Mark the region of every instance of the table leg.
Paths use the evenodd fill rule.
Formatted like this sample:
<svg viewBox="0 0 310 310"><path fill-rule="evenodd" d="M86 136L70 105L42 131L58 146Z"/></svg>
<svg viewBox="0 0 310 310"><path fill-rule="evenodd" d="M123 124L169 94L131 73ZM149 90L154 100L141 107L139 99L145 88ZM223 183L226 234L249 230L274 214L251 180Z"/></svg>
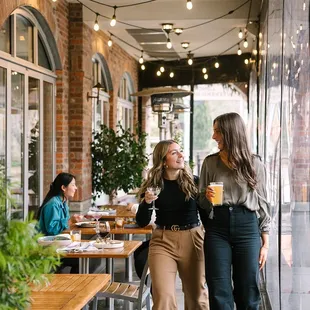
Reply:
<svg viewBox="0 0 310 310"><path fill-rule="evenodd" d="M89 258L79 258L79 274L89 274Z"/></svg>
<svg viewBox="0 0 310 310"><path fill-rule="evenodd" d="M129 256L129 257L125 259L125 275L129 282L133 281L132 280L133 273L132 270L132 265L133 261L132 259L132 255ZM130 240L131 242L132 238L132 234L129 234L125 236L126 240Z"/></svg>

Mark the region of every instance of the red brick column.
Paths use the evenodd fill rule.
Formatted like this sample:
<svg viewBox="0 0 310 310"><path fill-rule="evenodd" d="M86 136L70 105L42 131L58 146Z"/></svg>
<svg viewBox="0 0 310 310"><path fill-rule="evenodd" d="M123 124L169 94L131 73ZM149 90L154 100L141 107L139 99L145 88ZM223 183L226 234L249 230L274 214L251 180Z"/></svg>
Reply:
<svg viewBox="0 0 310 310"><path fill-rule="evenodd" d="M69 68L70 72L69 77L70 84L69 91L69 113L68 117L69 129L69 171L76 176L76 181L78 188L77 194L75 196L75 203L71 203L72 209L84 209L89 207L89 201L91 197L91 154L90 149L92 121L92 107L91 100L87 101L87 92L91 92L91 82L90 78L91 68L91 47L88 41L89 35L89 28L83 22L83 8L81 4L69 3Z"/></svg>

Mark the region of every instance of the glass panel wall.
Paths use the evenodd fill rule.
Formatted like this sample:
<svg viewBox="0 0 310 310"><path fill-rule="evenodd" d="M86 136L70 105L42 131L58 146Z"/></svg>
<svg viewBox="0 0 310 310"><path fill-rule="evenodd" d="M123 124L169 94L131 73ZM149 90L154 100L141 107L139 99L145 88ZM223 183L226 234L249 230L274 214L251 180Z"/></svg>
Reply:
<svg viewBox="0 0 310 310"><path fill-rule="evenodd" d="M310 302L310 247L310 215L310 114L309 29L309 2L301 0L293 1L286 0L282 2L271 0L268 5L262 27L260 59L260 94L259 109L260 125L259 146L260 154L264 155L266 164L268 179L267 187L269 200L271 205L272 227L270 234L270 249L265 274L267 289L273 309L283 309L287 310L308 309Z"/></svg>
<svg viewBox="0 0 310 310"><path fill-rule="evenodd" d="M16 57L17 57L21 58L30 62L34 62L33 39L33 26L29 20L21 15L17 14L16 15Z"/></svg>
<svg viewBox="0 0 310 310"><path fill-rule="evenodd" d="M45 81L43 83L43 125L44 123L43 130L43 165L44 173L40 174L43 179L43 194L45 195L48 191L50 187L50 183L53 181L54 171L53 172L54 163L53 157L54 151L53 145L54 137L54 133L55 131L54 126L53 115L55 115L53 105L53 84Z"/></svg>
<svg viewBox="0 0 310 310"><path fill-rule="evenodd" d="M22 219L24 215L23 204L24 203L23 196L24 187L23 176L23 159L24 149L23 145L24 111L25 96L24 95L25 80L24 75L12 70L11 77L11 82L12 86L11 91L11 116L10 121L11 125L10 142L10 155L11 167L8 167L9 172L8 172L11 184L11 191L13 199L16 204L12 211L12 217Z"/></svg>
<svg viewBox="0 0 310 310"><path fill-rule="evenodd" d="M39 121L40 119L39 114L40 102L40 81L36 79L29 77L28 96L28 116L24 121L28 123L26 127L28 130L27 134L28 154L28 205L29 203L28 211L36 211L39 204L40 182L39 175L40 177L40 140L39 142L40 134L40 125Z"/></svg>
<svg viewBox="0 0 310 310"><path fill-rule="evenodd" d="M11 19L9 17L4 23L4 24L0 26L0 50L5 51L3 52L9 53L11 52L10 35L10 23Z"/></svg>
<svg viewBox="0 0 310 310"><path fill-rule="evenodd" d="M4 168L6 164L6 119L7 97L7 72L5 68L0 67L0 173L4 173Z"/></svg>

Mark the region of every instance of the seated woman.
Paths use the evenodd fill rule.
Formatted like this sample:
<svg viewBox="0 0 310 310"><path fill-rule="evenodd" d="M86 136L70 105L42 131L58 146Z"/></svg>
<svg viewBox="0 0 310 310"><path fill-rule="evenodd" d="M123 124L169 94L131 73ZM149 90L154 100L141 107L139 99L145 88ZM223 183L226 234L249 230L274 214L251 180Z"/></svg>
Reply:
<svg viewBox="0 0 310 310"><path fill-rule="evenodd" d="M49 192L47 194L41 206L38 211L39 229L43 234L48 236L60 234L64 230L68 228L71 221L69 213L69 208L67 202L69 199L73 198L77 188L75 181L75 177L71 174L63 172L58 174L54 181L51 183ZM71 273L78 273L78 259L62 259L63 263L61 267L71 266Z"/></svg>

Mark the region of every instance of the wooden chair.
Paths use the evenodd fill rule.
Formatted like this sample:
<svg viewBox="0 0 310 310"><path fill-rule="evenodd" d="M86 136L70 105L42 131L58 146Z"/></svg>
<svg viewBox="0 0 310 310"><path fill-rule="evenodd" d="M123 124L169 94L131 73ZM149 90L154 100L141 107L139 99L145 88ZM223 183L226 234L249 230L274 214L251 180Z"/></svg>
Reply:
<svg viewBox="0 0 310 310"><path fill-rule="evenodd" d="M96 295L93 301L93 310L97 310L98 304L98 299L106 298L110 298L123 300L132 302L137 303L137 309L142 310L142 306L144 301L146 300L146 304L147 310L151 310L150 290L151 286L151 277L149 273L148 262L146 262L141 279L139 285L135 285L128 283L111 282L104 286Z"/></svg>

